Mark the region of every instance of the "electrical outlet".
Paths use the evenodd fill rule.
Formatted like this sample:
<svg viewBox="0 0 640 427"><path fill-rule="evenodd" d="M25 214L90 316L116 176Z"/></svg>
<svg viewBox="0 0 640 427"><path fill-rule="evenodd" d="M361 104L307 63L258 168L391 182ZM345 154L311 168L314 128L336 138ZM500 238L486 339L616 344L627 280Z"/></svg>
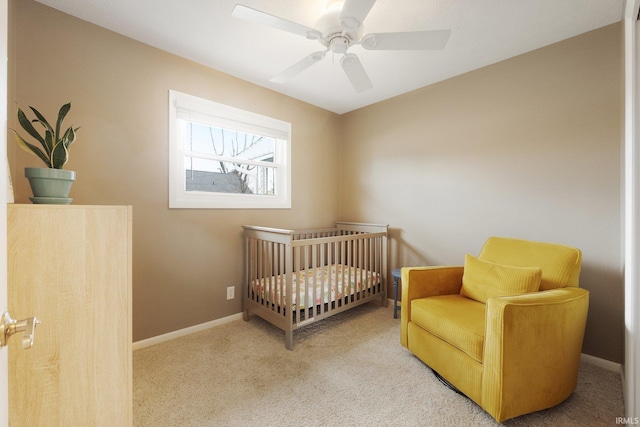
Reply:
<svg viewBox="0 0 640 427"><path fill-rule="evenodd" d="M230 286L228 287L227 288L227 300L231 300L235 298L235 288L234 286Z"/></svg>

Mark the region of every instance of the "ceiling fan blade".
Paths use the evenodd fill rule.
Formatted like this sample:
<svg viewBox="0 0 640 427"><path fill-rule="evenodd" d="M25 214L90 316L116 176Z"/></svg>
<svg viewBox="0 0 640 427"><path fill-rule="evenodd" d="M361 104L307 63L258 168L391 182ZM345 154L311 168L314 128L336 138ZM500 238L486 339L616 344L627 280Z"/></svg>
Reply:
<svg viewBox="0 0 640 427"><path fill-rule="evenodd" d="M401 32L389 33L378 33L368 34L363 37L360 43L364 49L373 50L439 50L444 48L450 36L451 30L435 30L433 31Z"/></svg>
<svg viewBox="0 0 640 427"><path fill-rule="evenodd" d="M373 86L367 74L358 57L354 54L348 53L343 56L340 62L342 67L356 92L359 93L367 90L373 87Z"/></svg>
<svg viewBox="0 0 640 427"><path fill-rule="evenodd" d="M275 76L270 81L277 83L285 83L312 65L324 58L326 51L318 51L320 52L315 52L309 55Z"/></svg>
<svg viewBox="0 0 640 427"><path fill-rule="evenodd" d="M361 26L376 1L377 0L345 0L339 19L342 28L347 31L355 31Z"/></svg>
<svg viewBox="0 0 640 427"><path fill-rule="evenodd" d="M232 16L236 18L264 25L305 37L309 39L318 39L323 35L318 31L312 28L272 15L266 13L261 11L237 4L232 11Z"/></svg>

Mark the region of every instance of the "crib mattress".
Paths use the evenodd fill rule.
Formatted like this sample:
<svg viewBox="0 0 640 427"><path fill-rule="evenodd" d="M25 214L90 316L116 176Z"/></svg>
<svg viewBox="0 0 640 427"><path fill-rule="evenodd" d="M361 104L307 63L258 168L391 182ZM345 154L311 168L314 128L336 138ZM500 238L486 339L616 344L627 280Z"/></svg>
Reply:
<svg viewBox="0 0 640 427"><path fill-rule="evenodd" d="M334 302L343 298L348 295L353 295L358 292L365 290L378 283L378 274L375 272L339 264L297 271L292 274L292 287L293 291L292 298L293 309L302 309L323 303ZM286 295L285 274L252 280L251 285L253 292L258 294L269 303L286 306ZM298 282L302 279L300 288L298 291Z"/></svg>

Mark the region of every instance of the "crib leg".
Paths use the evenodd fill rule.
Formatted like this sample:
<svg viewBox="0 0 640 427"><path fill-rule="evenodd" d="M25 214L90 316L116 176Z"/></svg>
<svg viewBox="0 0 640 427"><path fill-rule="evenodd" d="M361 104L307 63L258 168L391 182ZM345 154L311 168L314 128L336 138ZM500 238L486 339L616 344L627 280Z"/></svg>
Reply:
<svg viewBox="0 0 640 427"><path fill-rule="evenodd" d="M286 349L291 351L293 348L293 331L285 331L285 343Z"/></svg>
<svg viewBox="0 0 640 427"><path fill-rule="evenodd" d="M381 306L386 308L388 305L388 299L385 291L381 296Z"/></svg>
<svg viewBox="0 0 640 427"><path fill-rule="evenodd" d="M242 314L243 320L248 322L249 320L249 311L250 310L247 309L243 310L243 316Z"/></svg>

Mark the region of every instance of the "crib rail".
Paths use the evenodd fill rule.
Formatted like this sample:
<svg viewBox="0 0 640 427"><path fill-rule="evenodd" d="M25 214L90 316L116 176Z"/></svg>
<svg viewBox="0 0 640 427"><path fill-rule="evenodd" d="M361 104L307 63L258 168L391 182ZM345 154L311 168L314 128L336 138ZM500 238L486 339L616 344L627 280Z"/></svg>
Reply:
<svg viewBox="0 0 640 427"><path fill-rule="evenodd" d="M332 228L297 230L289 230L250 226L244 226L245 250L245 267L243 287L243 309L245 321L252 312L285 331L287 349L292 349L292 332L296 329L379 297L386 306L387 246L387 227L375 224L338 223Z"/></svg>

